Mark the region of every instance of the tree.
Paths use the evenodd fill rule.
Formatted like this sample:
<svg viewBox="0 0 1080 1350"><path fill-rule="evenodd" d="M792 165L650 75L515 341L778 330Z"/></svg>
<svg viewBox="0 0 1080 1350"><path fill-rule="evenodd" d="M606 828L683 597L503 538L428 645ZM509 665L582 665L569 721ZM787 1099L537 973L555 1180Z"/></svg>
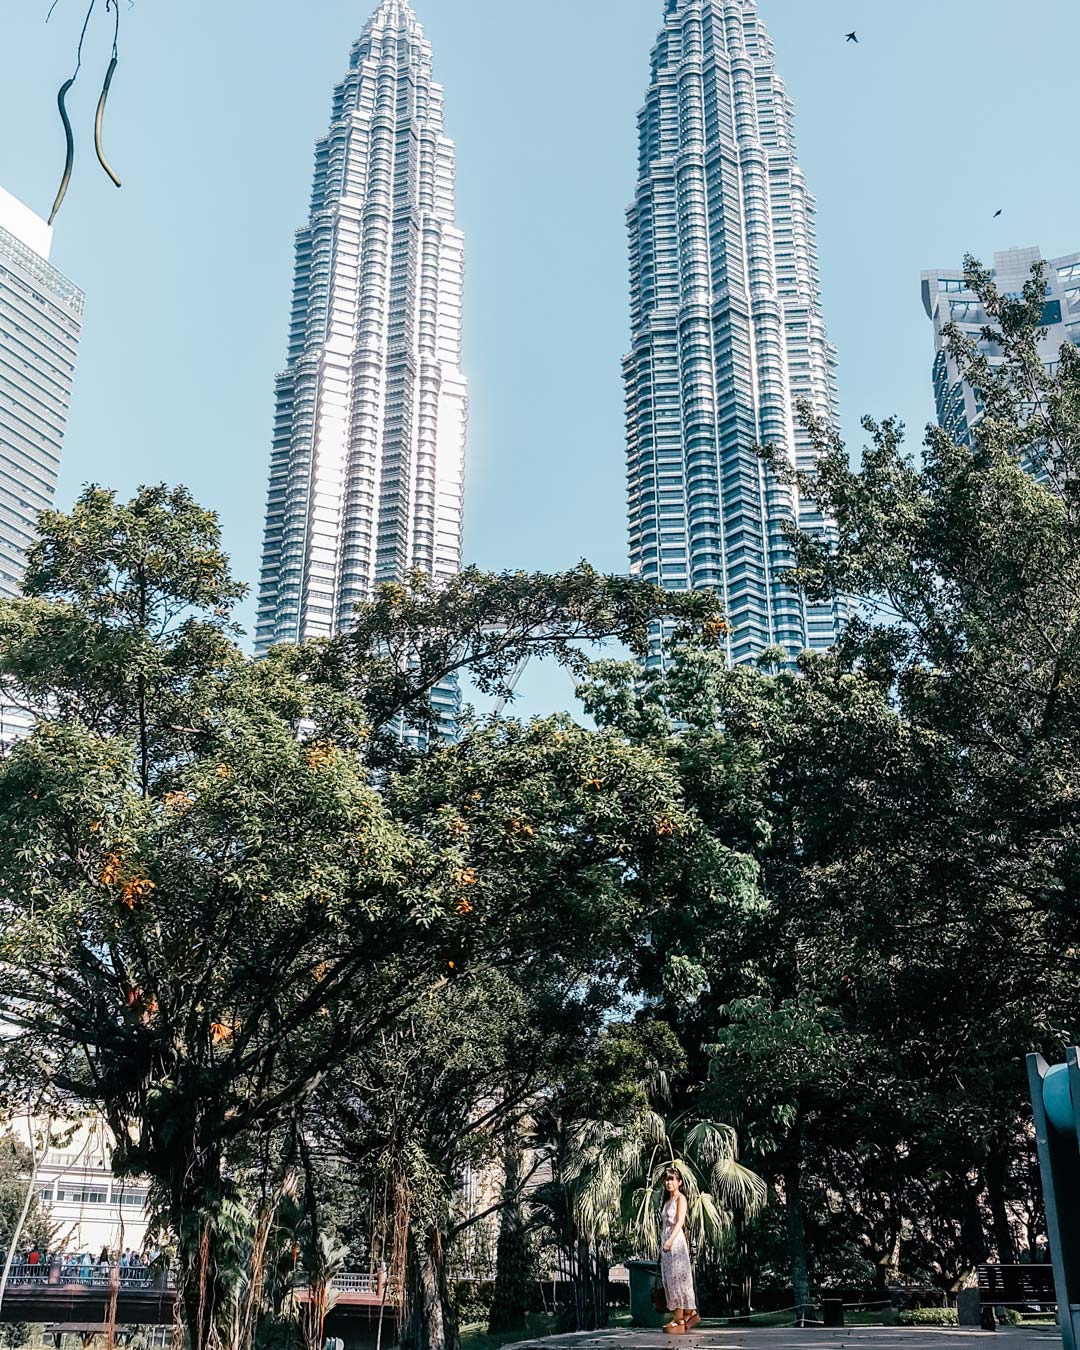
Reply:
<svg viewBox="0 0 1080 1350"><path fill-rule="evenodd" d="M145 488L127 505L92 487L69 515L46 514L26 572L25 598L0 604L0 669L14 697L49 714L0 767L3 989L0 1012L17 1034L4 1048L10 1075L35 1057L73 1107L101 1107L118 1139L114 1167L151 1177L157 1214L175 1245L189 1333L195 1350L230 1335L231 1273L254 1230L227 1162L286 1124L331 1072L423 1001L478 967L514 968L539 951L558 951L609 909L625 918L643 903L641 878L679 843L657 828L657 820L684 822L677 783L645 755L603 736L506 729L473 799L455 796L470 750L428 745L428 775L375 791L370 775L412 760L391 745L402 724L425 728L427 690L453 672L473 668L484 688L505 689L521 654L536 647L576 666L578 640L614 636L641 648L660 613L695 622L714 608L707 597L676 598L581 568L557 578L465 574L438 592L389 585L358 614L357 632L332 642L278 650L259 663L245 660L234 643L229 613L240 592L218 547L217 522L181 489ZM535 753L544 761L551 807L538 795L528 819L515 806L514 759ZM579 871L576 890L557 885L564 866ZM423 799L411 818L410 791Z"/></svg>
<svg viewBox="0 0 1080 1350"><path fill-rule="evenodd" d="M0 1133L0 1253L7 1253L13 1243L16 1227L22 1215L31 1172L32 1161L29 1149L8 1129ZM16 1246L21 1250L35 1246L47 1252L52 1234L52 1225L48 1214L36 1194L32 1195Z"/></svg>
<svg viewBox="0 0 1080 1350"><path fill-rule="evenodd" d="M995 828L984 819L974 860L975 828L965 831L967 760L939 726L916 722L897 706L893 669L880 660L875 629L866 649L848 645L829 655L801 657L793 670L728 669L711 653L686 646L662 677L603 663L594 668L584 700L599 722L671 759L717 858L754 859L739 905L719 904L703 878L689 875L675 902L662 908L638 958L639 987L677 1031L689 1054L692 1081L710 1077L707 1112L738 1126L747 1158L773 1182L784 1205L795 1300L809 1302L815 1240L828 1240L819 1218L836 1195L880 1283L902 1258L899 1233L914 1223L937 1227L941 1280L950 1286L986 1252L980 1208L965 1201L967 1220L949 1227L959 1197L989 1189L996 1163L1023 1148L1023 1051L1061 1036L1076 1008L1063 926L1056 916L1034 913L1007 888L988 888L972 875ZM996 1240L1008 1252L1009 1225L997 1203ZM930 1156L942 1183L928 1191L924 1183Z"/></svg>

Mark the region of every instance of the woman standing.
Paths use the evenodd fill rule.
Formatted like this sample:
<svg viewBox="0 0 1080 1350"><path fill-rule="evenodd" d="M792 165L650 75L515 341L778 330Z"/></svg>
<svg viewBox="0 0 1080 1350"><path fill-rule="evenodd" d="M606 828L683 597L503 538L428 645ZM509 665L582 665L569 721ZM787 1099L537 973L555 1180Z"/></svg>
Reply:
<svg viewBox="0 0 1080 1350"><path fill-rule="evenodd" d="M689 1249L685 1230L688 1208L686 1199L682 1192L682 1178L676 1169L668 1168L663 1175L663 1182L667 1197L661 1212L663 1224L662 1234L661 1273L667 1306L674 1316L664 1329L668 1334L683 1334L699 1323Z"/></svg>

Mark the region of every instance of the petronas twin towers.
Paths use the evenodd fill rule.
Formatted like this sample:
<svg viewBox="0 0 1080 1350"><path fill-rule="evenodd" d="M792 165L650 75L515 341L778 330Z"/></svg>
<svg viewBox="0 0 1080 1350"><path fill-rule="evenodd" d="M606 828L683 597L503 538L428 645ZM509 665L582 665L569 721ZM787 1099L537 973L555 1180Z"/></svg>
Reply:
<svg viewBox="0 0 1080 1350"><path fill-rule="evenodd" d="M298 233L287 368L278 378L257 628L257 649L329 635L348 627L355 605L382 582L400 580L417 570L444 580L460 569L467 386L461 370L463 239L454 222L454 150L443 130L443 89L432 80L431 50L407 0L383 0L351 51L348 73L334 91L330 132L318 142L309 221Z"/></svg>
<svg viewBox="0 0 1080 1350"><path fill-rule="evenodd" d="M653 52L651 81L639 119L639 181L630 214L631 347L625 361L631 572L672 589L719 589L732 624L729 658L741 663L776 643L791 653L832 644L840 616L835 607L810 607L782 578L791 561L785 526L828 530L814 508L766 472L753 449L761 441L781 445L799 466L812 467L812 448L796 422L794 402L803 397L825 418L835 417L835 358L822 321L814 229L814 205L793 152L792 113L755 0L664 0L664 26ZM330 130L318 144L309 220L298 234L287 366L278 379L257 630L257 648L336 633L349 625L354 606L383 581L401 580L415 569L444 580L460 568L467 387L461 368L463 241L454 218L454 150L443 129L443 89L432 80L431 51L408 0L382 0L352 51L347 75L335 89Z"/></svg>

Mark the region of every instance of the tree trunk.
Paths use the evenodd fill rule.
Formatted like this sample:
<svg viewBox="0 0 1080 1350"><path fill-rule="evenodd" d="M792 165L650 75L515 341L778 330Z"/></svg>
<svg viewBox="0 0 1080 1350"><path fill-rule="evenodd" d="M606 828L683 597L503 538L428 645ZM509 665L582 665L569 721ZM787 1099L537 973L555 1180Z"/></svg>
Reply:
<svg viewBox="0 0 1080 1350"><path fill-rule="evenodd" d="M809 1260L805 1226L802 1184L801 1135L797 1126L790 1139L782 1172L783 1179L788 1253L797 1322L801 1325L810 1310Z"/></svg>
<svg viewBox="0 0 1080 1350"><path fill-rule="evenodd" d="M192 1350L208 1350L212 1342L215 1305L215 1280L211 1269L210 1250L210 1222L203 1222L199 1240L194 1248L182 1240L178 1243L179 1291L183 1307L188 1347Z"/></svg>
<svg viewBox="0 0 1080 1350"><path fill-rule="evenodd" d="M503 1194L508 1202L502 1212L497 1246L494 1294L488 1326L489 1334L524 1329L529 1308L533 1273L532 1254L518 1196L520 1172L520 1156L513 1150L506 1158Z"/></svg>
<svg viewBox="0 0 1080 1350"><path fill-rule="evenodd" d="M998 1262L1002 1264L1016 1264L1016 1248L1011 1224L1008 1217L1006 1190L1008 1177L1008 1159L1003 1149L995 1148L991 1152L987 1162L985 1178L989 1203L994 1242Z"/></svg>
<svg viewBox="0 0 1080 1350"><path fill-rule="evenodd" d="M171 1162L170 1194L172 1227L177 1239L178 1295L183 1309L189 1350L211 1350L218 1342L216 1328L222 1291L218 1275L218 1258L222 1238L214 1218L220 1213L226 1187L221 1151L201 1146L190 1136L187 1147L176 1147Z"/></svg>
<svg viewBox="0 0 1080 1350"><path fill-rule="evenodd" d="M969 1180L965 1186L963 1210L961 1221L962 1267L961 1277L968 1275L979 1264L987 1259L988 1248L979 1201L979 1185Z"/></svg>
<svg viewBox="0 0 1080 1350"><path fill-rule="evenodd" d="M459 1350L460 1345L457 1318L450 1299L446 1271L446 1240L444 1234L437 1233L419 1237L410 1231L407 1270L408 1299L406 1323L403 1330L402 1345L406 1350Z"/></svg>
<svg viewBox="0 0 1080 1350"><path fill-rule="evenodd" d="M324 1275L317 1274L309 1277L307 1300L300 1307L300 1326L303 1350L321 1350L324 1340L325 1324L329 1303L329 1291L328 1282Z"/></svg>

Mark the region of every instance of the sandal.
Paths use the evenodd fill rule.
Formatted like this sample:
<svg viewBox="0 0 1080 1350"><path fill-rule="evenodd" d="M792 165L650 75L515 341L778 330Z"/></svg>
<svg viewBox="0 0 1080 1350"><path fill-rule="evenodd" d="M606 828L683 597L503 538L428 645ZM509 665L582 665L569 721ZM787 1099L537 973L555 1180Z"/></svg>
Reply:
<svg viewBox="0 0 1080 1350"><path fill-rule="evenodd" d="M664 1325L663 1329L666 1334L673 1335L679 1335L684 1334L686 1330L686 1326L682 1320L674 1320Z"/></svg>
<svg viewBox="0 0 1080 1350"><path fill-rule="evenodd" d="M698 1312L694 1309L686 1318L684 1322L684 1330L689 1331L699 1324L701 1320Z"/></svg>

